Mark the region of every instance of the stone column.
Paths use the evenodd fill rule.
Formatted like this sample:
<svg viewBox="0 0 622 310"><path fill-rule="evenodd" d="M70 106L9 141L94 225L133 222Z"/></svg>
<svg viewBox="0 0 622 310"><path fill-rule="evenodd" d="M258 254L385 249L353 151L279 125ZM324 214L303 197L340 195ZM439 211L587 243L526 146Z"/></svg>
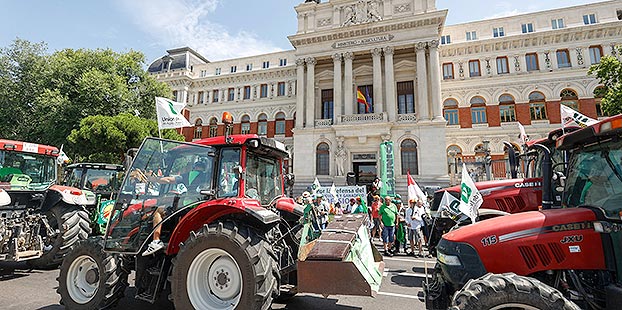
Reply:
<svg viewBox="0 0 622 310"><path fill-rule="evenodd" d="M394 48L389 46L384 48L383 49L385 60L385 72L386 84L385 88L386 92L386 108L388 116L388 121L392 122L396 120L396 112L397 108L396 103L395 79L394 70L394 59L393 61Z"/></svg>
<svg viewBox="0 0 622 310"><path fill-rule="evenodd" d="M334 113L334 122L336 123L340 122L341 117L342 113L342 105L343 107L342 98L342 84L343 86L342 79L342 58L341 54L337 53L332 56L334 63L334 80L333 91Z"/></svg>
<svg viewBox="0 0 622 310"><path fill-rule="evenodd" d="M261 84L257 84L256 87L256 95L257 99L261 99Z"/></svg>
<svg viewBox="0 0 622 310"><path fill-rule="evenodd" d="M344 70L344 115L353 115L353 108L354 104L353 97L353 71L352 64L354 57L353 52L347 52L343 54L343 55L345 61Z"/></svg>
<svg viewBox="0 0 622 310"><path fill-rule="evenodd" d="M235 101L238 102L239 102L241 98L240 93L240 87L238 86L237 85L234 89L234 93Z"/></svg>
<svg viewBox="0 0 622 310"><path fill-rule="evenodd" d="M553 70L558 69L557 57L556 50L552 50L551 52L550 50L549 56L551 64L551 69Z"/></svg>
<svg viewBox="0 0 622 310"><path fill-rule="evenodd" d="M526 54L524 53L522 53L518 55L519 59L520 67L521 67L521 71L522 73L526 73L528 72L527 67Z"/></svg>
<svg viewBox="0 0 622 310"><path fill-rule="evenodd" d="M383 98L382 94L383 89L382 84L382 75L381 60L382 50L379 48L375 48L371 50L373 63L373 113L383 113Z"/></svg>
<svg viewBox="0 0 622 310"><path fill-rule="evenodd" d="M427 83L427 69L425 52L427 43L423 42L418 42L416 45L416 59L417 65L416 69L417 79L417 112L418 116L417 119L422 120L429 120L428 90Z"/></svg>
<svg viewBox="0 0 622 310"><path fill-rule="evenodd" d="M306 115L306 128L314 128L315 114L315 70L316 60L312 57L306 58L307 70L307 80L306 87L307 91L306 110L305 117Z"/></svg>
<svg viewBox="0 0 622 310"><path fill-rule="evenodd" d="M304 115L304 85L305 85L304 81L305 75L304 77L305 66L304 59L301 58L296 60L297 71L296 92L296 121L295 128L303 128L304 120L305 120Z"/></svg>
<svg viewBox="0 0 622 310"><path fill-rule="evenodd" d="M429 49L430 61L430 65L429 72L431 84L431 89L430 100L432 104L432 111L433 117L435 121L445 121L442 113L441 92L441 76L440 72L441 68L440 64L438 47L440 42L436 40L433 40L428 43Z"/></svg>
<svg viewBox="0 0 622 310"><path fill-rule="evenodd" d="M228 97L228 88L222 88L220 92L221 96L221 100L220 101L221 104L227 101Z"/></svg>
<svg viewBox="0 0 622 310"><path fill-rule="evenodd" d="M543 51L537 51L538 59L539 70L542 72L545 72L549 70L550 68L549 66L551 65L550 60L550 53L551 52L542 50ZM547 57L546 53L548 52L549 53L548 58L548 65L547 62Z"/></svg>

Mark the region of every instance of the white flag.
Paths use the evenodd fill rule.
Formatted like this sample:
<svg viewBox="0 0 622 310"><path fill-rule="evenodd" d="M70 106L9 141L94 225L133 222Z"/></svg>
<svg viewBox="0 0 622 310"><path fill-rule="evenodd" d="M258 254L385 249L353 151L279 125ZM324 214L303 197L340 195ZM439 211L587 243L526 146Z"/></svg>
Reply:
<svg viewBox="0 0 622 310"><path fill-rule="evenodd" d="M581 127L587 127L595 124L599 121L593 119L586 116L563 104L560 104L560 108L561 118L562 127L565 127L574 123L575 124Z"/></svg>
<svg viewBox="0 0 622 310"><path fill-rule="evenodd" d="M519 121L518 123L519 130L520 132L519 139L521 139L522 143L525 144L528 140L528 135L527 135L524 127Z"/></svg>
<svg viewBox="0 0 622 310"><path fill-rule="evenodd" d="M63 150L64 145L61 145L61 147L59 151L59 155L57 158L57 164L59 165L66 164L70 162L70 159Z"/></svg>
<svg viewBox="0 0 622 310"><path fill-rule="evenodd" d="M407 173L407 179L408 197L409 201L414 200L420 200L425 204L423 205L427 205L427 196L421 189L410 174L408 170Z"/></svg>
<svg viewBox="0 0 622 310"><path fill-rule="evenodd" d="M316 177L311 187L312 189L313 194L315 194L317 191L321 186L320 182L319 181Z"/></svg>
<svg viewBox="0 0 622 310"><path fill-rule="evenodd" d="M186 104L173 101L169 99L160 97L156 97L156 110L158 121L158 129L166 129L186 127L190 127L192 126L184 116L183 117L182 111Z"/></svg>
<svg viewBox="0 0 622 310"><path fill-rule="evenodd" d="M452 218L457 218L461 213L460 208L459 210L460 201L452 195L448 193L450 192L445 191L441 200L438 210L439 212L443 210L445 210L449 212Z"/></svg>
<svg viewBox="0 0 622 310"><path fill-rule="evenodd" d="M336 188L334 182L333 182L331 187L330 189L330 193L333 197L333 202L337 202L337 193Z"/></svg>
<svg viewBox="0 0 622 310"><path fill-rule="evenodd" d="M459 210L465 214L471 219L474 224L478 215L478 210L483 202L482 196L476 187L473 181L470 176L465 164L463 162L461 189Z"/></svg>

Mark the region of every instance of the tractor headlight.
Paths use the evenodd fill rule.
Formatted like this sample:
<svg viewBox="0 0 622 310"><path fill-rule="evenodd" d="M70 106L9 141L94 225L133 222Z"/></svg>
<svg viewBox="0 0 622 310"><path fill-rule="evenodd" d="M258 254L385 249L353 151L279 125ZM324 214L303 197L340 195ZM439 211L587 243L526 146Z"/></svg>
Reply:
<svg viewBox="0 0 622 310"><path fill-rule="evenodd" d="M458 256L445 254L439 251L437 251L437 257L438 261L446 265L451 266L460 266L462 265L460 260Z"/></svg>

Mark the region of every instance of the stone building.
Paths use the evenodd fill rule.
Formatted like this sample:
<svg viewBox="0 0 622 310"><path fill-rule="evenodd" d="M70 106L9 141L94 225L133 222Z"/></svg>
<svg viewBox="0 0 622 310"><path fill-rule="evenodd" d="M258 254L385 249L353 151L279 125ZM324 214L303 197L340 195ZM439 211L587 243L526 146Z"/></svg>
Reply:
<svg viewBox="0 0 622 310"><path fill-rule="evenodd" d="M383 141L394 141L396 179L399 193L405 191L407 170L421 183L427 185L443 185L456 180L456 168L463 160L474 170L483 168L486 156L492 160L491 178L505 178L506 174L502 141L512 141L519 150L517 122L523 123L532 139L543 137L551 130L560 126L559 104L568 105L592 117L602 117L598 99L593 96L599 82L586 74L590 65L598 62L603 55L616 55L614 46L622 42L622 1L618 0L449 26L444 24L448 11L437 9L435 0L332 0L328 1L307 1L296 6L298 29L289 38L294 50L214 62L210 62L190 48L170 49L165 56L151 64L149 71L174 89L177 100L189 103L187 117L196 127L183 129L188 140L224 134L224 129L218 125L222 111L230 111L235 117L234 133L256 133L280 140L288 146L294 157L287 167L294 173L298 184L309 185L316 176L324 184L345 185L347 172L354 172L359 183L369 183L378 172L379 146Z"/></svg>

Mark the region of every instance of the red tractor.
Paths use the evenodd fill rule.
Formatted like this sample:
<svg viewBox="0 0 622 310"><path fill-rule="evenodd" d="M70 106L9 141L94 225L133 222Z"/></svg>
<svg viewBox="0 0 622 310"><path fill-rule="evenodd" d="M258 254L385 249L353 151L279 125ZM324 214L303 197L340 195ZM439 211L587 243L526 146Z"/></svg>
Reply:
<svg viewBox="0 0 622 310"><path fill-rule="evenodd" d="M5 194L4 203L0 204L0 261L27 261L35 267L48 268L58 266L71 247L80 240L86 239L90 232L89 216L85 209L85 205L89 204L85 195L81 190L71 187L56 185L57 177L57 161L60 151L55 147L10 140L0 140L0 188Z"/></svg>
<svg viewBox="0 0 622 310"><path fill-rule="evenodd" d="M424 285L427 309L445 309L449 307L453 297L453 309L579 309L622 309L622 114L605 120L594 125L562 136L556 142L556 149L568 152L567 177L559 178L552 184L544 182L544 191L551 191L550 185L561 189L562 208L552 209L543 203L543 210L510 215L480 222L451 231L443 236L437 247L437 264L431 282ZM550 165L550 158L545 158L544 165Z"/></svg>
<svg viewBox="0 0 622 310"><path fill-rule="evenodd" d="M289 297L298 292L313 292L327 295L340 293L372 296L378 291L382 275L383 262L369 239L366 216L341 217L320 232L313 229L315 217L303 207L284 195L283 161L289 156L283 144L275 140L253 135L234 135L210 138L188 143L149 138L145 140L126 173L104 237L94 237L78 244L63 262L58 280L58 292L66 309L98 309L112 306L123 296L130 271L135 270L136 299L153 303L159 296L169 296L177 309L268 309L273 298ZM161 250L153 250L154 239L165 243Z"/></svg>

